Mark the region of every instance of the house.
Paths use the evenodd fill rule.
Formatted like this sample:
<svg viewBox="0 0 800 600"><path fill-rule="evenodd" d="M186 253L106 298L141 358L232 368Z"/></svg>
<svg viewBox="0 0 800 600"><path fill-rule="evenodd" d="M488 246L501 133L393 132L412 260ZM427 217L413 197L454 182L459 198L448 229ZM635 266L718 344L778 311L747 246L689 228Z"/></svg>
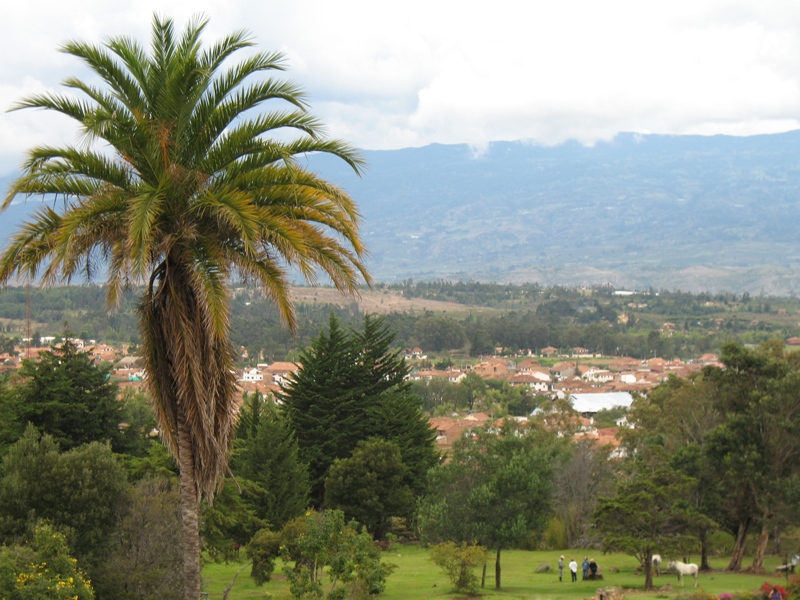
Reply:
<svg viewBox="0 0 800 600"><path fill-rule="evenodd" d="M546 369L546 368L541 366L537 360L530 358L520 361L517 365L517 372L527 374L531 373L532 371Z"/></svg>
<svg viewBox="0 0 800 600"><path fill-rule="evenodd" d="M446 372L448 373L448 381L451 383L458 383L466 376L466 372L456 369L449 368Z"/></svg>
<svg viewBox="0 0 800 600"><path fill-rule="evenodd" d="M277 361L270 364L259 363L256 367L263 373L265 381L279 385L283 385L287 381L287 377L298 370L300 366L298 363Z"/></svg>
<svg viewBox="0 0 800 600"><path fill-rule="evenodd" d="M454 442L467 432L475 428L485 425L489 418L488 414L482 413L475 413L464 416L442 417L434 417L429 419L431 426L436 432L437 436L436 439L437 447L444 453L451 449Z"/></svg>
<svg viewBox="0 0 800 600"><path fill-rule="evenodd" d="M252 368L248 369L244 369L241 378L238 380L241 381L254 382L263 381L264 377L262 372L257 368Z"/></svg>
<svg viewBox="0 0 800 600"><path fill-rule="evenodd" d="M585 348L579 347L575 347L571 349L572 357L591 357L595 355L589 350Z"/></svg>
<svg viewBox="0 0 800 600"><path fill-rule="evenodd" d="M534 391L544 393L549 391L553 388L550 382L534 376L534 375L522 373L515 375L508 379L510 385L514 387L517 386L526 386Z"/></svg>
<svg viewBox="0 0 800 600"><path fill-rule="evenodd" d="M589 384L581 378L572 376L561 380L553 384L553 388L556 393L556 397L563 398L576 393L585 393L594 392Z"/></svg>
<svg viewBox="0 0 800 600"><path fill-rule="evenodd" d="M506 379L513 373L514 369L511 368L506 360L501 358L491 358L473 367L473 371L485 379Z"/></svg>
<svg viewBox="0 0 800 600"><path fill-rule="evenodd" d="M558 349L553 347L546 347L541 350L541 355L546 356L553 356L557 354L558 353Z"/></svg>
<svg viewBox="0 0 800 600"><path fill-rule="evenodd" d="M614 375L608 370L591 367L583 373L582 378L588 382L604 384L614 380Z"/></svg>
<svg viewBox="0 0 800 600"><path fill-rule="evenodd" d="M574 362L568 361L570 362L559 362L555 364L551 367L550 372L556 379L563 379L574 376L576 370L576 366Z"/></svg>
<svg viewBox="0 0 800 600"><path fill-rule="evenodd" d="M429 381L433 379L445 379L450 380L450 375L449 371L438 370L434 369L420 369L409 374L406 378L415 381L419 381L424 380Z"/></svg>

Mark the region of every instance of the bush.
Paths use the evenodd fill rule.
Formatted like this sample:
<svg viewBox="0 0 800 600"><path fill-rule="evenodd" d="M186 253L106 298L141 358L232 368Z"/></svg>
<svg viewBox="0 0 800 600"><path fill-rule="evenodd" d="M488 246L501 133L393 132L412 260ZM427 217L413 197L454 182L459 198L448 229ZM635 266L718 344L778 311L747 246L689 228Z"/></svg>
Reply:
<svg viewBox="0 0 800 600"><path fill-rule="evenodd" d="M549 518L543 535L544 549L564 549L568 547L567 540L566 528L562 520L557 515Z"/></svg>
<svg viewBox="0 0 800 600"><path fill-rule="evenodd" d="M773 587L777 588L780 594L781 600L785 600L788 595L787 590L782 586L773 584L766 581L759 588L764 597L769 598Z"/></svg>
<svg viewBox="0 0 800 600"><path fill-rule="evenodd" d="M262 529L256 533L246 547L246 552L252 563L251 572L251 576L255 581L257 585L262 585L270 580L275 566L275 561L280 555L281 541L282 537L280 533L273 532L268 529Z"/></svg>
<svg viewBox="0 0 800 600"><path fill-rule="evenodd" d="M66 538L47 523L40 522L34 529L30 546L0 547L0 594L4 598L13 598L19 600L91 600L95 597L90 582L77 567L77 561L70 556Z"/></svg>
<svg viewBox="0 0 800 600"><path fill-rule="evenodd" d="M463 544L459 546L452 542L444 542L431 547L431 560L444 571L457 590L469 593L475 593L478 588L479 580L474 568L487 562L489 558L488 552L480 546Z"/></svg>
<svg viewBox="0 0 800 600"><path fill-rule="evenodd" d="M395 566L381 562L380 551L374 544L367 530L357 533L358 524L354 522L345 525L343 512L335 510L330 510L320 513L312 511L287 523L282 533L283 544L281 555L286 564L284 571L289 582L291 595L296 598L324 598L328 600L357 599L380 595L385 587L385 582ZM328 594L324 596L322 580L326 573L331 583Z"/></svg>
<svg viewBox="0 0 800 600"><path fill-rule="evenodd" d="M716 557L728 557L732 554L735 541L734 536L727 532L723 531L717 531L708 536L708 553Z"/></svg>
<svg viewBox="0 0 800 600"><path fill-rule="evenodd" d="M764 600L763 594L759 591L740 591L732 594L732 600Z"/></svg>

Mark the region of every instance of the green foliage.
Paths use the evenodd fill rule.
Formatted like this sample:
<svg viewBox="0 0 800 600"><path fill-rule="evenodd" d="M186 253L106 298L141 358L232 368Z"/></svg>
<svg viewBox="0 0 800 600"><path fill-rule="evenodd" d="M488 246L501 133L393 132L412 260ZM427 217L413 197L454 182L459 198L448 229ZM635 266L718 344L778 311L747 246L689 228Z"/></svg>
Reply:
<svg viewBox="0 0 800 600"><path fill-rule="evenodd" d="M629 475L619 483L615 496L600 499L594 513L594 525L606 551L622 551L635 557L645 570L645 589L652 587L651 561L654 552L678 554L697 541L694 536L696 525L707 521L690 502L690 492L694 483L692 479L670 467L662 451L656 447L640 454Z"/></svg>
<svg viewBox="0 0 800 600"><path fill-rule="evenodd" d="M137 481L146 477L167 478L178 477L178 471L175 460L166 447L158 438L153 438L148 445L146 455L142 456L135 456L123 455L121 459L124 463L127 469L129 477L131 481Z"/></svg>
<svg viewBox="0 0 800 600"><path fill-rule="evenodd" d="M157 424L151 398L146 393L133 391L128 389L119 401L120 407L119 419L125 424L120 433L117 444L114 448L115 452L127 455L131 457L144 457L149 455L153 444L158 443L156 431Z"/></svg>
<svg viewBox="0 0 800 600"><path fill-rule="evenodd" d="M470 544L475 543L497 550L495 587L500 587L500 550L507 548L518 547L525 543L531 532L541 534L550 511L553 487L553 464L564 448L554 435L533 425L518 429L510 422L505 422L499 431L476 430L473 437L464 437L455 444L450 462L439 465L429 472L429 491L419 502L417 521L423 540L432 543L447 541Z"/></svg>
<svg viewBox="0 0 800 600"><path fill-rule="evenodd" d="M22 534L38 519L45 519L70 533L70 547L75 556L94 565L104 554L110 532L114 529L119 508L128 485L125 472L109 446L95 442L61 453L52 437L39 434L31 425L19 441L10 448L3 460L3 474L0 485L0 534L6 542Z"/></svg>
<svg viewBox="0 0 800 600"><path fill-rule="evenodd" d="M564 549L568 548L566 526L558 516L553 516L548 519L543 535L544 546L549 549Z"/></svg>
<svg viewBox="0 0 800 600"><path fill-rule="evenodd" d="M76 559L72 558L64 535L45 522L41 522L34 527L30 546L0 547L0 596L9 600L93 600L94 594L90 582L78 569Z"/></svg>
<svg viewBox="0 0 800 600"><path fill-rule="evenodd" d="M213 560L233 560L238 549L245 546L256 532L265 527L265 522L258 517L250 502L245 497L244 490L258 486L246 480L235 482L228 478L223 488L216 496L213 504L204 503L201 515L201 533L206 549ZM242 487L242 492L237 488L237 484ZM251 492L250 497L256 495Z"/></svg>
<svg viewBox="0 0 800 600"><path fill-rule="evenodd" d="M453 542L443 542L430 547L430 560L442 569L458 591L473 594L477 592L479 582L479 578L474 569L479 566L489 561L489 553L480 546L463 543L458 545Z"/></svg>
<svg viewBox="0 0 800 600"><path fill-rule="evenodd" d="M392 516L411 517L414 509L414 496L405 480L407 468L403 462L399 447L393 442L374 438L364 441L360 441L349 458L335 460L331 466L325 484L325 505L329 508L342 510L348 520L357 520L377 539L383 539L388 531Z"/></svg>
<svg viewBox="0 0 800 600"><path fill-rule="evenodd" d="M270 580L275 566L275 562L281 553L282 534L271 531L268 529L262 529L255 534L247 545L246 550L248 556L252 562L251 571L251 577L255 580L258 585L262 585Z"/></svg>
<svg viewBox="0 0 800 600"><path fill-rule="evenodd" d="M436 463L435 433L421 410L421 400L411 392L411 385L405 378L409 370L399 351L392 348L394 337L381 318L365 317L362 331L347 332L341 329L338 320L331 314L328 326L301 355L301 368L290 377L290 382L281 395L285 412L289 419L298 441L301 459L309 465L312 505L319 506L323 503L325 479L333 460L348 458L360 440L377 437L394 442L399 446L407 470L406 481L414 492L422 491L427 470Z"/></svg>
<svg viewBox="0 0 800 600"><path fill-rule="evenodd" d="M440 351L461 349L467 343L467 337L462 324L452 318L436 316L431 314L427 314L416 321L415 330L415 338L422 349L426 351L440 352Z"/></svg>
<svg viewBox="0 0 800 600"><path fill-rule="evenodd" d="M66 341L61 348L40 354L38 361L24 360L19 373L22 382L0 395L0 401L14 413L19 435L28 423L32 423L41 431L50 435L65 450L94 441L110 441L116 450L120 450L121 438L119 427L121 416L117 399L118 387L108 381L109 369L96 366L86 353L78 351L74 344Z"/></svg>
<svg viewBox="0 0 800 600"><path fill-rule="evenodd" d="M286 416L279 411L273 400L256 393L245 396L238 426L231 466L232 471L239 477L248 480L247 485L242 481L243 497L258 518L277 531L289 521L304 512L308 505L310 489L308 467L300 458L298 442Z"/></svg>
<svg viewBox="0 0 800 600"><path fill-rule="evenodd" d="M183 581L181 535L180 500L176 482L171 479L147 478L138 482L128 493L124 507L119 511L116 527L111 534L107 554L93 571L93 579L98 596L118 600L179 600L183 595Z"/></svg>
<svg viewBox="0 0 800 600"><path fill-rule="evenodd" d="M357 533L355 521L346 526L342 511L330 510L322 513L312 511L288 524L283 533L283 549L282 556L285 563L284 572L289 580L292 596L296 598L357 599L380 595L384 591L386 579L392 572L393 566L381 561L380 552L367 532ZM329 582L328 593L323 592L323 579L327 573Z"/></svg>
<svg viewBox="0 0 800 600"><path fill-rule="evenodd" d="M450 541L471 543L475 541L488 548L509 548L521 544L531 530L543 531L550 508L553 485L553 461L560 451L560 446L551 435L533 426L516 431L511 423L506 423L499 433L477 430L474 437L464 437L455 444L451 460L432 469L429 474L429 493L419 502L418 523L424 539L430 542Z"/></svg>

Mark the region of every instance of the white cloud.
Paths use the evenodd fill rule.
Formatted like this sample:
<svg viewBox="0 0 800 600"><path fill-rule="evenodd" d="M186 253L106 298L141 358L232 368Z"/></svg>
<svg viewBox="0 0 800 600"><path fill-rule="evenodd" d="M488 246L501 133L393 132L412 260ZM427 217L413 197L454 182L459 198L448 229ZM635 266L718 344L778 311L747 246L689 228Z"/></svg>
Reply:
<svg viewBox="0 0 800 600"><path fill-rule="evenodd" d="M289 76L308 90L313 111L327 124L330 133L365 148L393 148L432 143L468 143L479 149L494 140L529 139L539 143L556 143L572 138L588 143L612 137L619 131L748 135L797 128L800 111L800 4L789 1L751 0L675 0L658 4L639 0L563 0L559 2L416 0L375 2L364 0L300 0L289 2L247 0L153 1L106 3L93 0L62 2L14 3L0 25L0 53L12 59L0 63L0 101L4 106L36 85L54 88L65 75L80 73L81 66L55 50L62 41L73 38L99 40L108 35L129 34L146 42L154 9L183 23L191 14L204 13L210 17L209 39L242 27L252 31L261 49L284 51L290 62ZM18 162L21 149L55 135L68 139L70 131L35 112L0 114L0 172L7 172Z"/></svg>

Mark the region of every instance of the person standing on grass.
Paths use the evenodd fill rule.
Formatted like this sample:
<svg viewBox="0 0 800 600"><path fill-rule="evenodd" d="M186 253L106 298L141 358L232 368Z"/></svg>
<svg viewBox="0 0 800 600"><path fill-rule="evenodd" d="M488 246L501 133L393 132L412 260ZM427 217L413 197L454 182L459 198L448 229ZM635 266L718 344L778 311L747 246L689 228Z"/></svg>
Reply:
<svg viewBox="0 0 800 600"><path fill-rule="evenodd" d="M589 567L589 562L588 557L584 557L584 559L581 566L582 566L582 577L583 581L588 579Z"/></svg>
<svg viewBox="0 0 800 600"><path fill-rule="evenodd" d="M558 563L559 582L561 582L563 577L564 563L564 555L561 555L560 559L559 559L557 565Z"/></svg>
<svg viewBox="0 0 800 600"><path fill-rule="evenodd" d="M571 574L572 582L576 582L577 581L577 577L578 563L574 560L576 559L572 558L569 563L569 567Z"/></svg>
<svg viewBox="0 0 800 600"><path fill-rule="evenodd" d="M594 580L596 579L597 572L598 570L598 566L596 562L595 562L593 558L592 558L590 559L589 560L589 568L590 572L589 579Z"/></svg>

